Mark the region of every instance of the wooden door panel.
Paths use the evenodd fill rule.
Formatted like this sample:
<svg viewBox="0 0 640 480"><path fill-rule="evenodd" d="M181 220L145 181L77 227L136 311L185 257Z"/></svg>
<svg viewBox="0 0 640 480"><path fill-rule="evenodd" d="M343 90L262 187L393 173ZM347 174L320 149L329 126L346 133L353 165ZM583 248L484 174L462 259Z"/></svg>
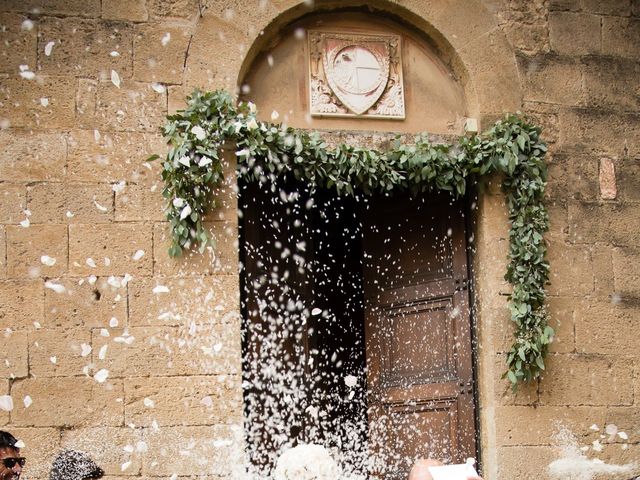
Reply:
<svg viewBox="0 0 640 480"><path fill-rule="evenodd" d="M365 303L365 320L369 413L371 427L370 440L378 465L373 477L383 479L405 479L412 464L418 457L436 457L446 461L463 461L465 457L475 455L475 432L470 321L468 295L464 211L460 202L454 202L448 195L435 195L427 198L413 199L406 197L380 199L372 202L369 216L365 216L363 231Z"/></svg>

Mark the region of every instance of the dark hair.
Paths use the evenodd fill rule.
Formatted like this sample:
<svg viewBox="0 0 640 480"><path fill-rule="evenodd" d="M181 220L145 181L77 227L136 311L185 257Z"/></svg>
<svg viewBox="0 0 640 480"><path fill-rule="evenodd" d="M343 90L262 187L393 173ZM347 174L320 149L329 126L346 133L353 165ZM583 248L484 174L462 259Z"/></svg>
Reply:
<svg viewBox="0 0 640 480"><path fill-rule="evenodd" d="M0 448L16 448L15 445L17 443L17 439L11 434L8 432L4 431L0 431Z"/></svg>

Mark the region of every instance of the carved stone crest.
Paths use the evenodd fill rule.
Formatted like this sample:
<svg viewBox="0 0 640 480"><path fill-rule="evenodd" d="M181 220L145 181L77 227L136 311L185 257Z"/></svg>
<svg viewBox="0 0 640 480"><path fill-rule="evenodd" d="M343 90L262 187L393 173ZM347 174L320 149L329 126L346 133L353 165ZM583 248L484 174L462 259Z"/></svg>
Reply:
<svg viewBox="0 0 640 480"><path fill-rule="evenodd" d="M371 118L404 119L404 92L402 79L401 38L396 35L363 35L313 31L308 32L310 58L309 62L310 70L310 113L314 116L361 116Z"/></svg>

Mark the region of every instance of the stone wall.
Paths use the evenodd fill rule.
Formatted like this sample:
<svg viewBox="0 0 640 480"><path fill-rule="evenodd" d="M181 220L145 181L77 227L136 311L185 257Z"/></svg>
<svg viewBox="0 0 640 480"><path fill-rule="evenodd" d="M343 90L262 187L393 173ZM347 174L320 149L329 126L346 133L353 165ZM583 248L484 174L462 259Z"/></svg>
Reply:
<svg viewBox="0 0 640 480"><path fill-rule="evenodd" d="M4 0L0 5L0 145L4 146L0 167L0 356L0 395L11 395L15 407L10 412L0 411L0 425L24 440L32 478L45 478L52 455L63 446L87 450L106 468L109 478L186 476L229 477L242 458L242 401L239 372L241 363L237 266L237 226L231 165L222 207L211 215L211 230L218 239L216 250L174 261L168 257L158 164L143 161L165 147L157 131L167 113L183 105L184 95L193 87L234 89L260 31L310 11L314 2L287 0ZM470 105L484 125L502 112L523 109L543 125L550 145L548 202L552 223L549 239L552 268L549 308L558 333L544 379L513 396L500 376L509 339L503 272L507 225L499 188L484 193L478 218L476 271L479 351L478 365L482 459L487 479L547 479L545 466L559 455L550 438L559 419L577 436L580 446L602 441L603 452L588 452L607 461L625 462L640 457L640 342L635 330L640 313L640 89L640 2L633 0L405 1L366 2L405 17L442 46L468 76ZM615 423L629 438L601 439L589 426ZM315 9L345 3L315 1ZM108 370L108 378L100 383L93 375Z"/></svg>

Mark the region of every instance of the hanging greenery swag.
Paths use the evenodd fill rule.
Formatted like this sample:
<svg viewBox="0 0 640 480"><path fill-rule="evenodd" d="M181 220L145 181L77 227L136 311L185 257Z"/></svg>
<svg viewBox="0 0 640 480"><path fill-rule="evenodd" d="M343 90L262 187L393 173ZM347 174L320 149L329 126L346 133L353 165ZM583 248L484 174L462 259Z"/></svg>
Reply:
<svg viewBox="0 0 640 480"><path fill-rule="evenodd" d="M554 333L549 324L544 301L549 272L543 235L548 229L548 216L543 200L547 171L544 160L546 146L540 137L541 129L517 115L507 115L482 134L468 134L460 138L457 145L431 143L427 134L417 134L413 144L405 144L399 136L388 151L359 148L342 144L331 150L318 133L257 120L255 104L242 102L237 104L226 91L204 92L196 90L187 99L187 109L170 116L162 131L170 147L162 166L163 194L167 202L166 213L172 236L169 255L180 256L183 250L198 245L201 253L211 241L204 223L205 214L216 205L215 195L223 180L222 148L232 142L237 148L238 173L252 180L262 181L282 174L292 174L318 187L335 189L338 194L353 194L357 189L367 194L398 189L416 192L446 190L456 197L464 195L469 185L493 173L503 173L502 188L506 195L510 225L508 263L505 279L513 286L509 299L512 319L516 326L514 342L507 356L507 377L515 390L520 382L530 381L540 376L545 367L544 360ZM160 158L156 154L148 160Z"/></svg>

